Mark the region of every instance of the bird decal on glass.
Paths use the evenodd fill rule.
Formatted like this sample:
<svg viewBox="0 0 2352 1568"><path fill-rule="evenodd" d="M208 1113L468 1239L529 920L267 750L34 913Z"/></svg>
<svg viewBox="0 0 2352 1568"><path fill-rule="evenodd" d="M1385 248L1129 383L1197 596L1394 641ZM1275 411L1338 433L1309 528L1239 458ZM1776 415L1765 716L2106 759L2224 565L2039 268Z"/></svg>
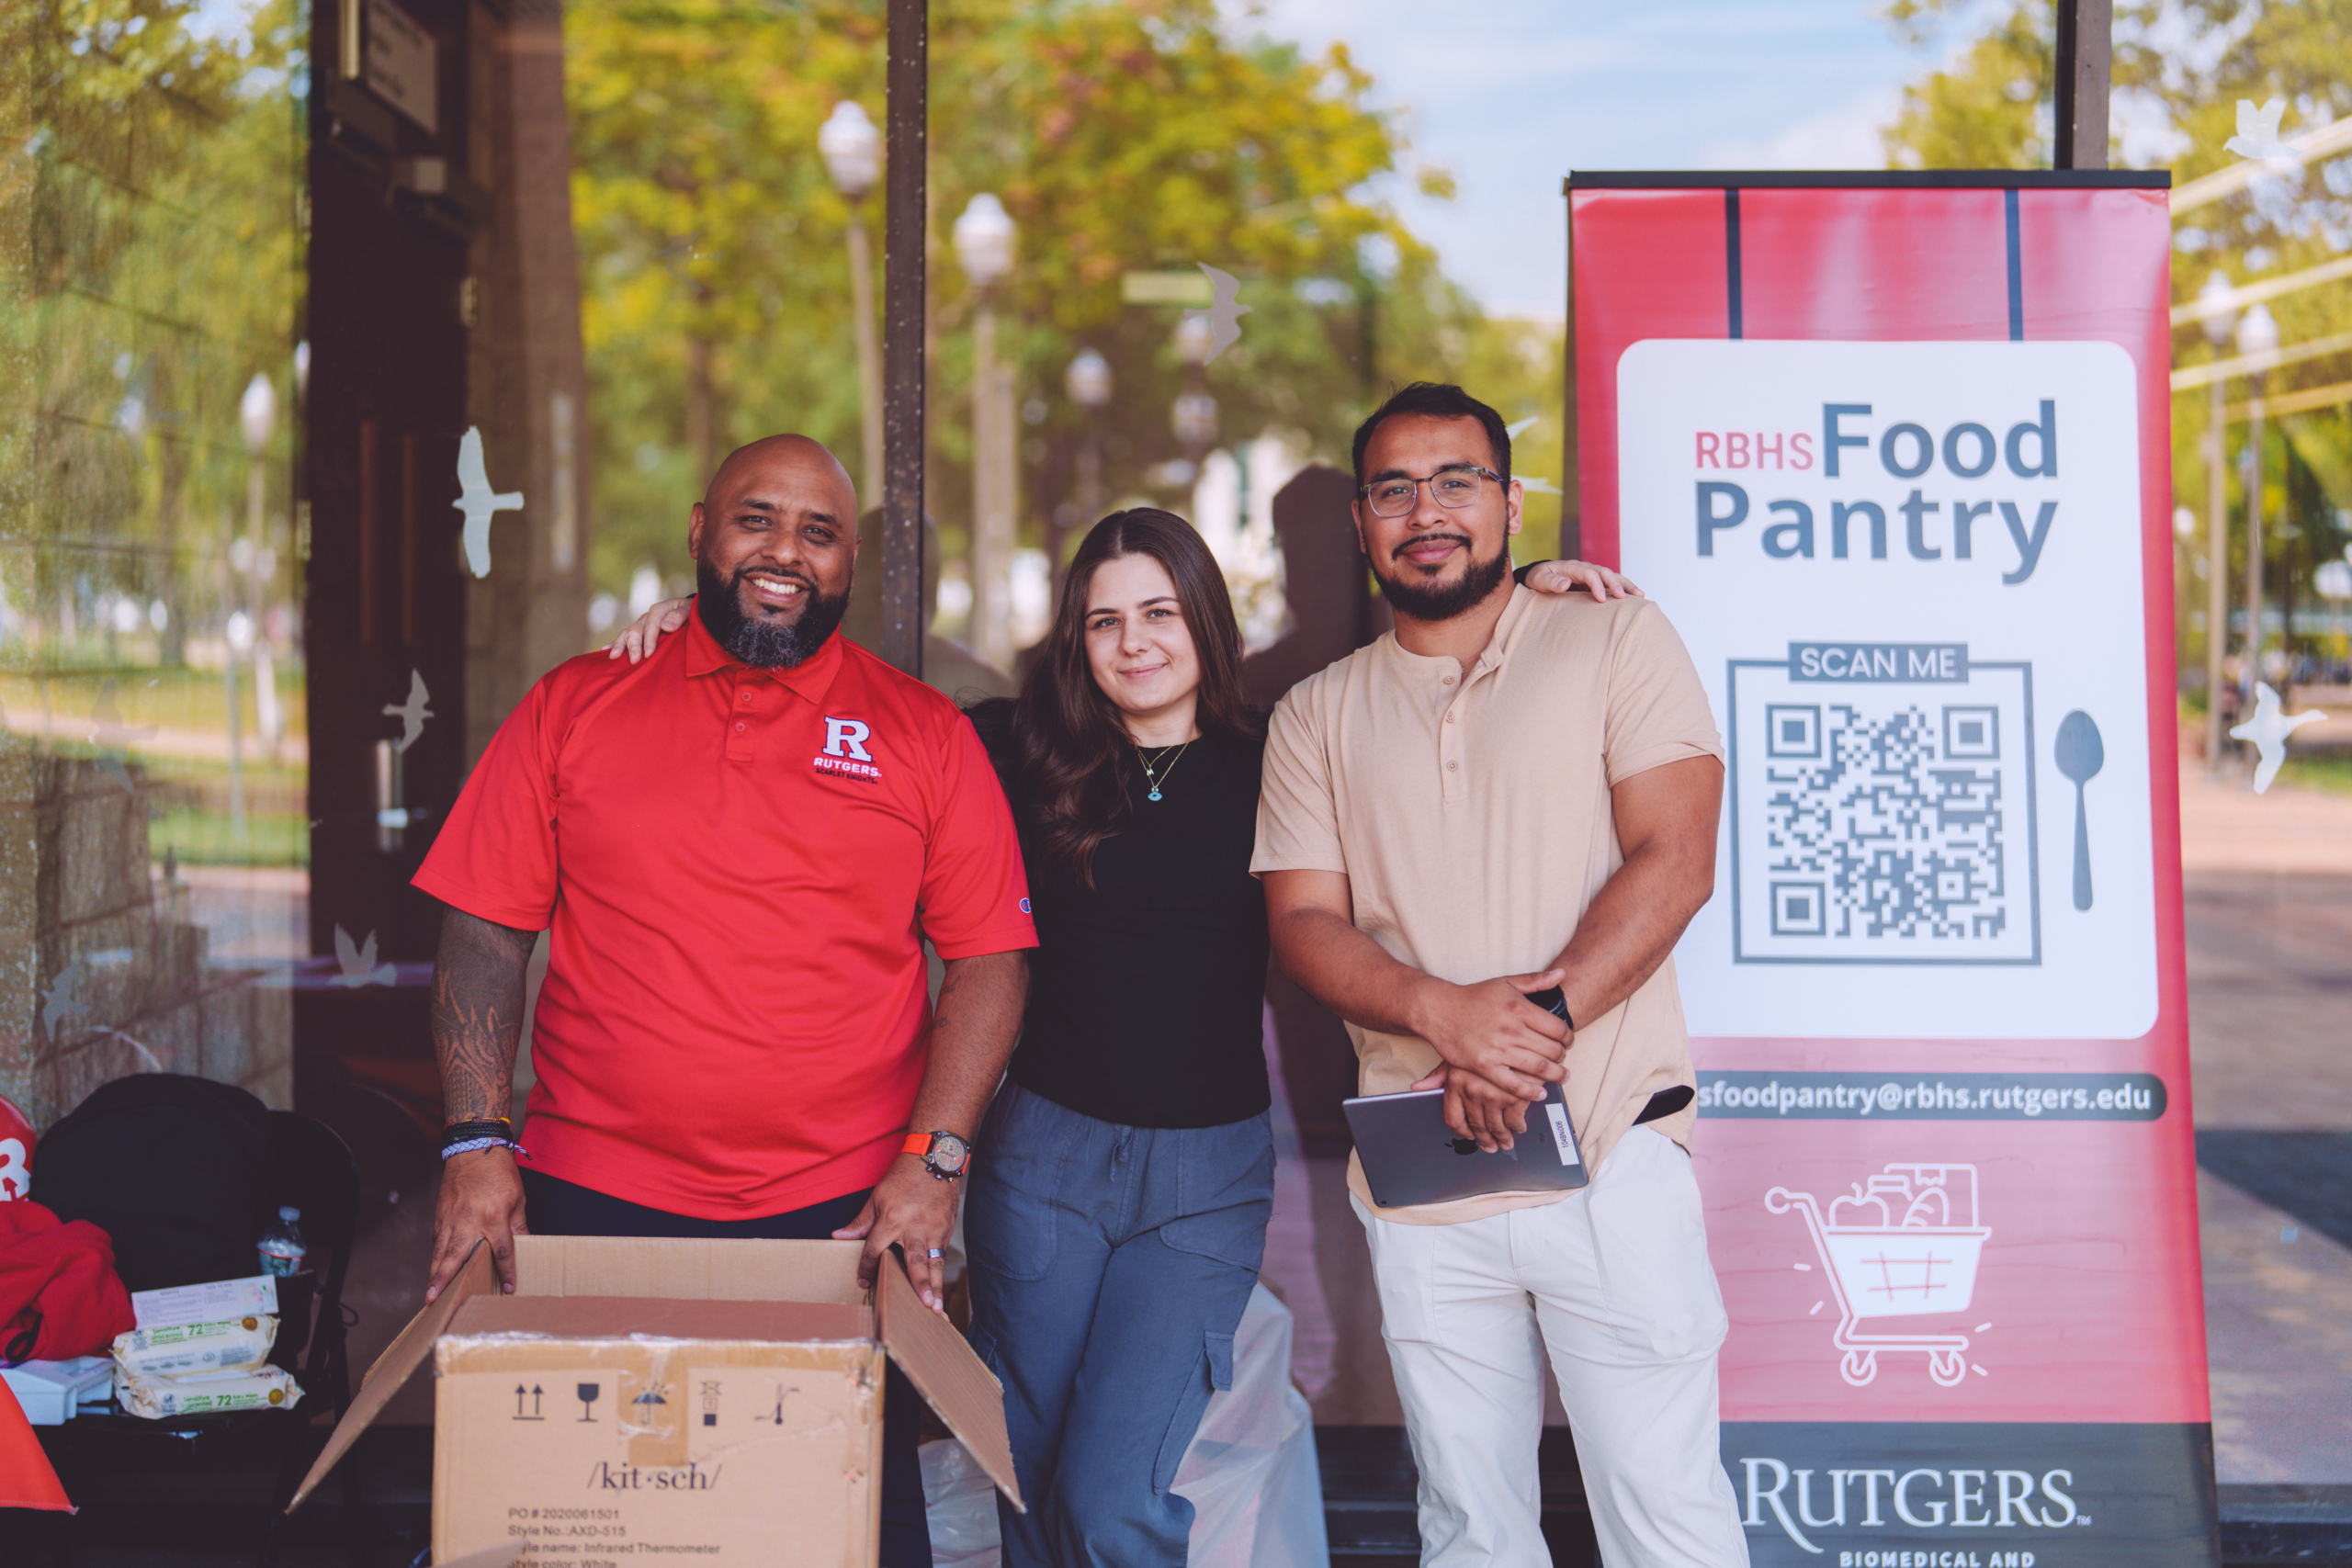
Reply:
<svg viewBox="0 0 2352 1568"><path fill-rule="evenodd" d="M338 973L332 977L334 983L354 988L372 985L391 986L396 980L396 971L390 964L378 964L376 961L379 944L376 931L370 931L363 943L356 945L346 930L338 924L334 930L334 944Z"/></svg>
<svg viewBox="0 0 2352 1568"><path fill-rule="evenodd" d="M1240 334L1238 317L1252 311L1253 308L1238 303L1238 281L1231 275L1205 264L1196 264L1213 285L1213 303L1204 310L1186 309L1184 318L1206 320L1212 330L1211 345L1202 364L1213 362L1220 354L1238 341Z"/></svg>
<svg viewBox="0 0 2352 1568"><path fill-rule="evenodd" d="M2286 105L2284 98L2274 96L2258 107L2250 100L2239 99L2235 107L2237 134L2224 143L2225 149L2246 159L2301 168L2301 159L2279 136L2280 123Z"/></svg>
<svg viewBox="0 0 2352 1568"><path fill-rule="evenodd" d="M80 988L88 973L79 957L70 961L56 976L43 994L42 1028L53 1043L61 1040L60 1026L77 1024L89 1015L90 1004L80 993Z"/></svg>
<svg viewBox="0 0 2352 1568"><path fill-rule="evenodd" d="M2266 682L2256 682L2256 712L2252 719L2229 730L2231 737L2251 742L2257 749L2258 760L2252 783L2255 794L2266 793L2286 759L2285 744L2287 737L2301 725L2324 719L2326 714L2315 708L2295 716L2285 716L2279 695Z"/></svg>
<svg viewBox="0 0 2352 1568"><path fill-rule="evenodd" d="M490 526L494 514L501 510L519 510L526 504L522 492L493 492L487 476L482 438L479 427L469 427L460 445L457 472L462 494L452 505L465 515L461 539L468 565L474 577L485 577L491 569Z"/></svg>
<svg viewBox="0 0 2352 1568"><path fill-rule="evenodd" d="M402 753L420 738L425 719L435 716L426 705L430 696L420 672L413 669L410 693L404 705L385 705L382 711L385 716L400 717L403 721L404 732L395 749Z"/></svg>

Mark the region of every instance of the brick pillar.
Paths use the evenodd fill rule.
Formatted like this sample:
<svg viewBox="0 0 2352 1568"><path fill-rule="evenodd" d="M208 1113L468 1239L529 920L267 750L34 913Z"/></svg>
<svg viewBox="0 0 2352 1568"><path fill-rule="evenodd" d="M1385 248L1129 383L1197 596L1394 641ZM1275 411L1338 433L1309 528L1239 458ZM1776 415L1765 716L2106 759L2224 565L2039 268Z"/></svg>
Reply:
<svg viewBox="0 0 2352 1568"><path fill-rule="evenodd" d="M0 736L0 1089L45 1127L107 1080L144 1070L187 1073L240 1085L279 1109L291 1103L291 991L257 984L261 972L208 964L207 931L187 919L187 888L152 863L149 837L150 779L136 762L55 755L23 735Z"/></svg>

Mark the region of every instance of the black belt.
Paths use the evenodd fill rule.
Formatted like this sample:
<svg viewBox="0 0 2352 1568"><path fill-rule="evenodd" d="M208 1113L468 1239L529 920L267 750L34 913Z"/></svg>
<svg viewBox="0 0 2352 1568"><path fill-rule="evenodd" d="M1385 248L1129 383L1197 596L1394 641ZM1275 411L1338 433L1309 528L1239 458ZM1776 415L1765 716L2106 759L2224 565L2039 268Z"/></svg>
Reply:
<svg viewBox="0 0 2352 1568"><path fill-rule="evenodd" d="M1655 1092L1633 1124L1639 1125L1674 1114L1690 1104L1695 1098L1695 1089L1687 1085L1676 1085Z"/></svg>

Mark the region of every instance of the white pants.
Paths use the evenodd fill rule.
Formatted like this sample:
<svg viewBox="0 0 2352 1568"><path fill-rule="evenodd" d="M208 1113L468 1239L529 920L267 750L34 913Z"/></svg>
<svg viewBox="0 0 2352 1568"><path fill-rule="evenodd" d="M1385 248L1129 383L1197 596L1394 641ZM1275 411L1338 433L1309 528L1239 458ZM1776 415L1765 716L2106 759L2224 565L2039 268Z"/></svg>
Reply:
<svg viewBox="0 0 2352 1568"><path fill-rule="evenodd" d="M1355 1203L1368 1236L1388 1348L1419 1472L1423 1568L1548 1568L1551 1559L1541 1534L1537 1446L1542 1422L1541 1356L1548 1349L1572 1428L1602 1559L1609 1568L1744 1568L1749 1559L1733 1488L1720 1460L1716 1354L1728 1325L1705 1247L1701 1201L1688 1156L1666 1136L1638 1126L1613 1149L1591 1185L1558 1202L1444 1226L1384 1222Z"/></svg>

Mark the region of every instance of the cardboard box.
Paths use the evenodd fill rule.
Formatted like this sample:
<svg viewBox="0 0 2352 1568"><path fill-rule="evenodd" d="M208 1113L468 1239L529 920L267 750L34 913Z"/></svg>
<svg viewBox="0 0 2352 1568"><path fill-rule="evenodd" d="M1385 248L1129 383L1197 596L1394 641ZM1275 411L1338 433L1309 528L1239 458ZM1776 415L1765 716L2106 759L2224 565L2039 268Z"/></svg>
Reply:
<svg viewBox="0 0 2352 1568"><path fill-rule="evenodd" d="M860 1243L516 1236L516 1292L501 1295L487 1248L479 1245L449 1291L416 1316L379 1359L288 1509L298 1508L405 1379L430 1356L436 1375L433 1557L444 1562L519 1541L522 1563L604 1568L684 1556L721 1568L785 1562L864 1568L877 1562L884 1359L898 1366L1009 1499L1020 1506L998 1383L951 1325L923 1305L895 1257L883 1267L871 1297L855 1283Z"/></svg>

